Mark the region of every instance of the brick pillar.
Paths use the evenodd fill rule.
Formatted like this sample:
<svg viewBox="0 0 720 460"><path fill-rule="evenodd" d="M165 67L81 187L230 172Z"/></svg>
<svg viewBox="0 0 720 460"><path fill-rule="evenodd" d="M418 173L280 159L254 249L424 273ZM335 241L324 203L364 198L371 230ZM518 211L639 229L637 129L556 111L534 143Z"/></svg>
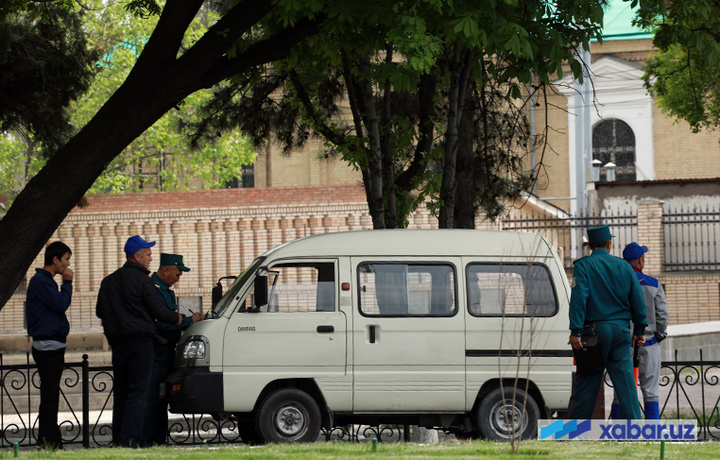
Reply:
<svg viewBox="0 0 720 460"><path fill-rule="evenodd" d="M285 216L281 219L280 223L280 227L282 231L282 242L285 243L293 240L297 238L297 233L294 224L295 216L289 215L291 216Z"/></svg>
<svg viewBox="0 0 720 460"><path fill-rule="evenodd" d="M194 272L195 278L192 283L187 283L186 287L201 288L215 283L210 284L213 277L213 260L214 248L211 230L211 225L212 221L209 219L200 219L195 224L196 242L187 253L191 259L195 259L198 268Z"/></svg>
<svg viewBox="0 0 720 460"><path fill-rule="evenodd" d="M638 217L638 244L643 245L648 247L648 252L645 258L644 272L652 275L661 273L664 262L664 237L662 224L663 208L663 201L657 200L641 200L637 202L638 209L637 213Z"/></svg>
<svg viewBox="0 0 720 460"><path fill-rule="evenodd" d="M212 243L212 251L211 256L213 264L211 272L207 274L207 279L200 280L203 286L213 286L219 277L228 275L230 271L229 269L228 246L228 234L225 229L225 219L219 218L211 221L210 228Z"/></svg>
<svg viewBox="0 0 720 460"><path fill-rule="evenodd" d="M239 275L245 267L242 260L241 245L241 232L238 225L238 221L234 219L229 219L224 222L224 230L226 237L226 257L227 261L225 274L219 270L216 274L218 277L233 275Z"/></svg>
<svg viewBox="0 0 720 460"><path fill-rule="evenodd" d="M268 233L268 249L275 247L283 243L283 231L281 225L282 217L275 215L269 217L266 221L266 226Z"/></svg>

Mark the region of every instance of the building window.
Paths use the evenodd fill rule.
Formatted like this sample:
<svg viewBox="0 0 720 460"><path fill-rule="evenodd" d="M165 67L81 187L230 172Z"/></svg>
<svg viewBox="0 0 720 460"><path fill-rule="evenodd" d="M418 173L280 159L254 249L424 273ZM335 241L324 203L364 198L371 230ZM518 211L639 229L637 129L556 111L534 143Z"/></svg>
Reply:
<svg viewBox="0 0 720 460"><path fill-rule="evenodd" d="M242 165L242 176L226 182L225 187L228 188L254 188L254 164L248 165Z"/></svg>
<svg viewBox="0 0 720 460"><path fill-rule="evenodd" d="M599 160L602 167L610 161L616 165L615 181L636 181L636 170L635 165L636 153L635 134L628 124L618 119L610 119L602 121L594 126L592 136L592 144L593 160ZM600 181L606 181L606 169L601 167L600 174Z"/></svg>

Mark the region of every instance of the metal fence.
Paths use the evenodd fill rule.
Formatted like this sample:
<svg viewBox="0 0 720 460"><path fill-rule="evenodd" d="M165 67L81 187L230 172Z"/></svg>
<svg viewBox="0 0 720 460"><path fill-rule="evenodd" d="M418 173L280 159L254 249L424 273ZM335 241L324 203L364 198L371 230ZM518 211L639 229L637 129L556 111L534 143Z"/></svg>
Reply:
<svg viewBox="0 0 720 460"><path fill-rule="evenodd" d="M580 231L581 237L585 238L585 229L601 225L608 225L614 237L611 253L621 258L623 248L628 244L637 239L637 214L625 211L605 210L598 215L589 215L579 216L563 215L559 217L553 216L546 213L534 213L529 216L525 214L521 215L519 210L512 210L507 217L501 219L502 229L523 231L540 234L546 237L557 250L566 270L572 270L573 260L586 255L573 252L573 231Z"/></svg>
<svg viewBox="0 0 720 460"><path fill-rule="evenodd" d="M703 356L703 350L699 349L699 360L678 361L678 351L675 349L675 359L671 361L662 361L661 366L660 391L660 408L661 418L672 419L697 419L697 428L696 439L701 440L715 440L720 439L720 361L704 361ZM604 376L605 384L612 388L612 383L607 373Z"/></svg>
<svg viewBox="0 0 720 460"><path fill-rule="evenodd" d="M694 206L690 208L680 206L664 209L662 223L665 246L664 257L664 271L668 272L673 271L720 270L720 244L718 240L720 236L720 209L706 205L704 207Z"/></svg>
<svg viewBox="0 0 720 460"><path fill-rule="evenodd" d="M60 386L60 405L58 421L64 444L79 445L86 447L103 447L112 445L112 409L113 375L111 366L89 366L88 354L84 354L81 362L66 362ZM39 376L36 365L30 359L29 352L25 357L25 364L4 364L2 352L0 355L0 447L8 447L16 443L20 446L36 445L39 401ZM168 444L187 445L242 442L235 419L219 421L206 414L171 415L168 426ZM355 425L322 430L319 438L326 441L358 442L365 438L377 438L379 442L398 442L408 437L403 427L396 425L371 426L365 425L359 426Z"/></svg>
<svg viewBox="0 0 720 460"><path fill-rule="evenodd" d="M66 363L61 386L61 417L59 421L64 444L81 444L85 447L111 446L112 437L111 415L113 378L111 366L90 367L85 354L81 363ZM703 361L701 350L699 361L677 361L677 350L675 360L662 363L663 375L661 381L661 413L664 418L695 418L698 423L698 439L717 439L720 428L720 361ZM36 368L27 355L26 364L5 365L0 353L0 424L1 430L0 447L8 447L16 443L22 446L36 445L37 414L35 410L39 403L39 379ZM182 415L171 418L168 428L168 444L183 445L242 442L235 420L217 421L206 415ZM362 426L355 425L323 430L319 438L326 441L339 441L358 442L364 438L376 438L381 442L397 442L408 439L408 433L398 425Z"/></svg>

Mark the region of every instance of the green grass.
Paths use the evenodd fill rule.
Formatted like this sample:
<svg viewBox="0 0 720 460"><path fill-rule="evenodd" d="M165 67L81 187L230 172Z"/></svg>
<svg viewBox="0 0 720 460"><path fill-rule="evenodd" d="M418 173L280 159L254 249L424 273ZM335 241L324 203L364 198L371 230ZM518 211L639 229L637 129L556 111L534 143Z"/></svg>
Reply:
<svg viewBox="0 0 720 460"><path fill-rule="evenodd" d="M660 443L636 442L638 443L587 441L527 441L520 444L519 453L513 454L508 443L444 441L440 443L428 445L405 443L379 444L373 453L371 443L324 443L281 445L271 445L252 447L240 444L232 445L185 447L168 447L137 450L112 448L78 449L55 451L20 450L19 459L70 459L74 460L117 459L137 459L160 460L170 459L197 460L211 458L215 460L262 459L334 459L432 459L436 458L509 460L532 459L554 460L579 459L658 459L660 455ZM720 446L717 442L695 442L691 443L665 443L665 459L686 459L701 460L718 458ZM11 447L0 451L0 458L13 458L13 452Z"/></svg>

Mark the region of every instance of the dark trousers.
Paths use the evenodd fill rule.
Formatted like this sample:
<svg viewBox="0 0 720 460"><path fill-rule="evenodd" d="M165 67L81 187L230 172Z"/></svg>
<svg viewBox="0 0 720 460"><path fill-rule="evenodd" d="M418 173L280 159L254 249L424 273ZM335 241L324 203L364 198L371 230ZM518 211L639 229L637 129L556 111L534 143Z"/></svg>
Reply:
<svg viewBox="0 0 720 460"><path fill-rule="evenodd" d="M112 361L114 376L113 427L113 444L117 446L130 447L137 447L141 432L153 362L153 343L130 343L128 344L117 344L112 346Z"/></svg>
<svg viewBox="0 0 720 460"><path fill-rule="evenodd" d="M39 427L37 441L38 446L60 447L62 443L61 433L58 426L59 388L64 365L65 348L57 350L43 351L32 348L32 356L37 365L40 379L40 401L38 421Z"/></svg>
<svg viewBox="0 0 720 460"><path fill-rule="evenodd" d="M167 440L168 425L167 399L160 397L160 385L165 381L172 370L174 355L175 345L171 343L166 344L155 344L155 355L150 386L147 399L147 406L144 419L142 432L140 440L142 446L146 446L166 444Z"/></svg>
<svg viewBox="0 0 720 460"><path fill-rule="evenodd" d="M619 401L619 419L640 419L641 415L634 375L631 355L628 351L631 342L629 322L625 321L596 323L595 331L599 338L604 363L613 385L615 394ZM591 374L578 374L574 393L571 396L567 415L567 419L591 419L600 387L603 382L603 372Z"/></svg>

